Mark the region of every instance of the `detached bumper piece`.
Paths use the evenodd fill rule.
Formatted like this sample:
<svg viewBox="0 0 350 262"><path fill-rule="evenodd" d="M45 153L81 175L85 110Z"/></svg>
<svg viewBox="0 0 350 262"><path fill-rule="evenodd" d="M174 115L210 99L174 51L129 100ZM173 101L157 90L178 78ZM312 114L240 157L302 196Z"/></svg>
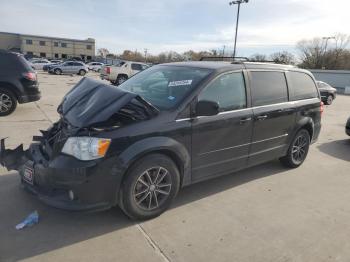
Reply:
<svg viewBox="0 0 350 262"><path fill-rule="evenodd" d="M5 139L1 139L0 142L0 164L5 167L10 171L11 170L19 170L19 168L25 164L28 160L27 156L28 152L23 150L23 144L22 144L15 149L13 150L9 149L5 149Z"/></svg>
<svg viewBox="0 0 350 262"><path fill-rule="evenodd" d="M113 168L108 162L98 167L96 161L81 161L69 156L63 155L59 155L51 160L47 159L42 149L42 143L32 143L28 150L23 151L23 144L13 150L5 148L5 142L2 138L0 149L0 164L10 170L17 170L21 178L22 184L25 189L36 196L40 200L45 203L56 208L73 211L98 211L107 209L115 205L116 176L111 175ZM33 140L39 140L38 137Z"/></svg>

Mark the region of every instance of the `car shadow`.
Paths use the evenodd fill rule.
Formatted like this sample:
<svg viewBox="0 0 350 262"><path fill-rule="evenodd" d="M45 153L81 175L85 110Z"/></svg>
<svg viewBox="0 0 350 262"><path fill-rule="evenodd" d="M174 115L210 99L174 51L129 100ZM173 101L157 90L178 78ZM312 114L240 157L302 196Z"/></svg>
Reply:
<svg viewBox="0 0 350 262"><path fill-rule="evenodd" d="M320 151L332 157L340 159L345 161L349 161L350 163L350 139L346 139L342 140L337 140L325 143L322 144L317 147Z"/></svg>
<svg viewBox="0 0 350 262"><path fill-rule="evenodd" d="M88 239L93 238L125 228L137 224L125 216L119 208L113 208L107 211L94 213L87 213L71 212L60 210L47 206L39 201L33 196L24 191L20 186L20 182L17 173L13 172L5 175L0 175L0 261L15 261L31 257L77 243ZM254 180L273 175L282 173L288 171L276 161L271 162L229 175L198 183L184 188L179 193L171 208L173 209L178 207ZM15 229L15 225L20 222L29 214L35 210L39 211L40 218L39 223L31 227L18 231Z"/></svg>

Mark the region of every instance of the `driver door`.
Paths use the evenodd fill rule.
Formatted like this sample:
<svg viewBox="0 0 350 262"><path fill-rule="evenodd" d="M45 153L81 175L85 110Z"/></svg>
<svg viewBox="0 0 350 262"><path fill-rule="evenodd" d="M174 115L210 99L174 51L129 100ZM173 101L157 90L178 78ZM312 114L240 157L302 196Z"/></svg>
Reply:
<svg viewBox="0 0 350 262"><path fill-rule="evenodd" d="M192 180L196 181L223 174L228 173L247 166L249 149L251 144L253 125L252 121L253 115L252 109L248 108L247 99L247 94L243 72L230 72L219 76L206 86L198 96L198 100L214 101L219 104L219 114L212 116L198 116L193 119L192 124Z"/></svg>

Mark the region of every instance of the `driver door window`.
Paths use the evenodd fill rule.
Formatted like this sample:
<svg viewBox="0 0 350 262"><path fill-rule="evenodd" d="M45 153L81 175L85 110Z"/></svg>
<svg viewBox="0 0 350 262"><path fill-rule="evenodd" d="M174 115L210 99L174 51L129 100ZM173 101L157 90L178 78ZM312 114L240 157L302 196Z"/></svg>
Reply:
<svg viewBox="0 0 350 262"><path fill-rule="evenodd" d="M238 73L232 73L223 75L219 77L209 84L200 94L198 98L198 102L204 100L217 102L219 106L219 111L222 112L240 109L246 108L246 95L244 78L242 72Z"/></svg>

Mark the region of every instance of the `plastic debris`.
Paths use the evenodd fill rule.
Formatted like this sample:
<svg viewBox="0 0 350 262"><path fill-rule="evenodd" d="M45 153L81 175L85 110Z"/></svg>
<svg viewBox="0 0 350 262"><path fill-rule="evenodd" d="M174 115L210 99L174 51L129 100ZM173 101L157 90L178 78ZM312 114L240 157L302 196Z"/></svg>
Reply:
<svg viewBox="0 0 350 262"><path fill-rule="evenodd" d="M23 227L28 227L32 226L37 223L38 223L39 219L39 215L37 211L35 211L29 215L25 220L17 225L16 224L16 229L19 230L25 228Z"/></svg>

